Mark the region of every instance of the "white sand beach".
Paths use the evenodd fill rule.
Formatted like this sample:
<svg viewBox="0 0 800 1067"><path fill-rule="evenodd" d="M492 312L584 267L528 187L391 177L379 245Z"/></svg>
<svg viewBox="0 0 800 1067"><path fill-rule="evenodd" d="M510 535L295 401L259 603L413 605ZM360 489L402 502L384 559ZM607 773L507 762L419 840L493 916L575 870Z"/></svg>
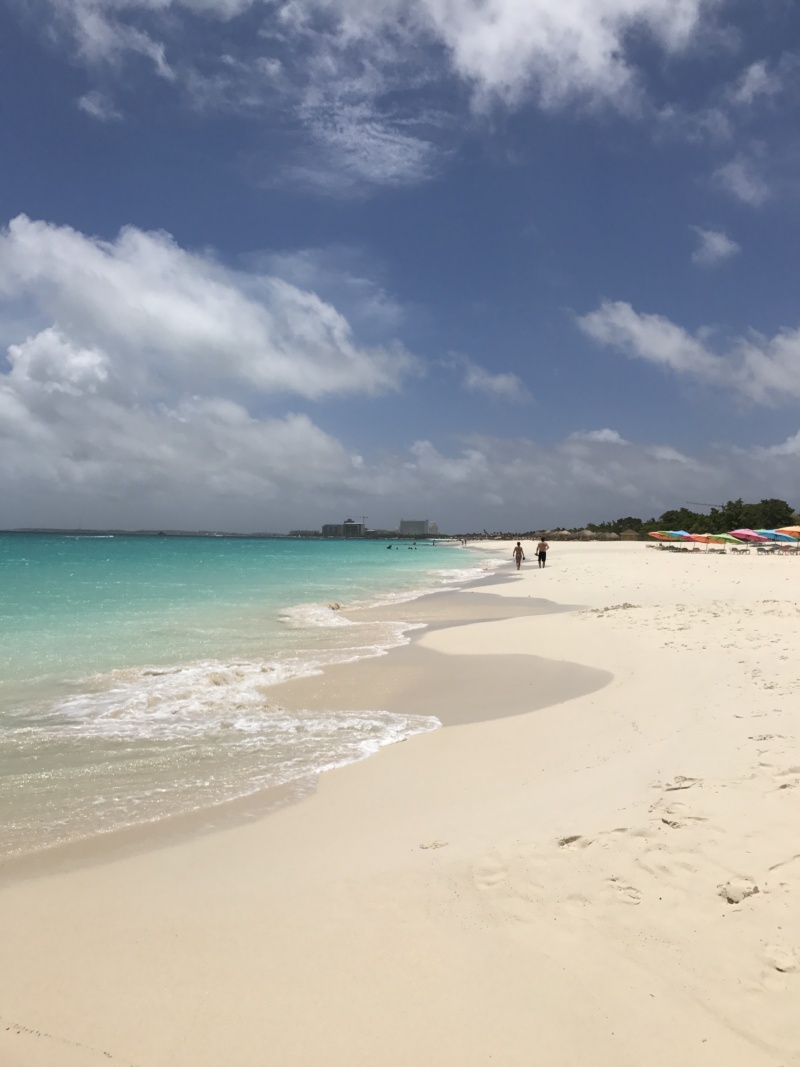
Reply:
<svg viewBox="0 0 800 1067"><path fill-rule="evenodd" d="M519 1067L675 1067L797 1067L800 1063L800 613L800 560L658 551L639 544L554 544L545 571L537 570L531 543L520 575L513 572L508 543L487 548L509 557L494 583L461 592L463 612L413 602L393 611L426 613L432 625L405 648L284 687L286 704L380 707L437 715L448 725L321 777L316 793L300 802L219 830L169 840L159 833L124 853L100 846L85 860L3 872L0 894L0 1063L5 1067ZM522 599L579 607L554 613L524 613Z"/></svg>

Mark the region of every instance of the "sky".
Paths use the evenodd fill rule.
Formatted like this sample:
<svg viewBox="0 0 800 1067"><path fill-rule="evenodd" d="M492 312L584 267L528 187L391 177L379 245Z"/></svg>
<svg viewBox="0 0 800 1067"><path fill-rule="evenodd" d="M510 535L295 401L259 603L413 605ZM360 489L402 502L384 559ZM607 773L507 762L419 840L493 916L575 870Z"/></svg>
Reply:
<svg viewBox="0 0 800 1067"><path fill-rule="evenodd" d="M7 0L0 8L0 528L48 526L288 531L365 516L369 527L393 529L401 518L430 518L447 532L570 527L697 504L779 497L800 508L800 21L794 0L339 0Z"/></svg>

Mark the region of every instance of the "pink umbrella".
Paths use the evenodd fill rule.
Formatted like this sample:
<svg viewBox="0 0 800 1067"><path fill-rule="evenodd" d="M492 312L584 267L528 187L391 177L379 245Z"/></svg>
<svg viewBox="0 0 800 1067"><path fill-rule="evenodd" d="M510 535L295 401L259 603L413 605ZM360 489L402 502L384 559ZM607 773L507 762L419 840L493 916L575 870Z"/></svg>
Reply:
<svg viewBox="0 0 800 1067"><path fill-rule="evenodd" d="M770 539L761 535L750 529L739 529L732 531L731 535L739 539L739 540L757 542L768 542Z"/></svg>

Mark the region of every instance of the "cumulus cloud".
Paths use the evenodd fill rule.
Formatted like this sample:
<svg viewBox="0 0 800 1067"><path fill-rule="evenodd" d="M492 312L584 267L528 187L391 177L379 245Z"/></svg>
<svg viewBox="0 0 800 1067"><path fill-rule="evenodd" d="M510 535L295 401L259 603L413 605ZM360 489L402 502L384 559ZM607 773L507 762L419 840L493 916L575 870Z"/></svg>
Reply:
<svg viewBox="0 0 800 1067"><path fill-rule="evenodd" d="M652 515L687 499L782 496L793 502L800 500L800 433L784 443L740 453L728 446L693 456L677 451L670 443L633 443L611 428L577 433L554 445L525 438L506 439L472 436L448 447L429 439L365 455L319 427L303 412L260 417L229 396L171 395L165 388L155 404L116 395L112 387L114 363L95 349L79 347L53 329L13 349L8 373L0 374L0 486L6 526L34 525L287 531L343 518L344 510L368 514L374 526L391 526L402 513L427 514L451 532L486 528L508 530L582 524L626 514Z"/></svg>
<svg viewBox="0 0 800 1067"><path fill-rule="evenodd" d="M695 226L689 227L697 236L699 240L698 246L692 254L692 262L700 266L712 266L733 256L741 251L740 245L729 237L724 231L709 230Z"/></svg>
<svg viewBox="0 0 800 1067"><path fill-rule="evenodd" d="M494 373L465 356L453 354L442 362L460 375L462 387L469 392L479 393L491 399L514 403L530 403L533 399L526 385L516 374L509 372Z"/></svg>
<svg viewBox="0 0 800 1067"><path fill-rule="evenodd" d="M759 207L770 197L770 189L765 179L760 172L755 161L744 155L740 155L716 170L713 175L713 180L723 189L737 199L754 207Z"/></svg>
<svg viewBox="0 0 800 1067"><path fill-rule="evenodd" d="M261 272L276 276L300 289L315 292L320 298L336 307L347 319L359 336L376 338L396 335L406 321L407 309L379 282L384 269L383 264L362 249L354 246L333 245L289 251L261 253L250 258L253 268Z"/></svg>
<svg viewBox="0 0 800 1067"><path fill-rule="evenodd" d="M750 107L756 103L771 100L785 92L796 74L798 58L788 53L776 64L770 64L765 60L756 61L743 70L736 82L727 89L725 95L729 103L735 106Z"/></svg>
<svg viewBox="0 0 800 1067"><path fill-rule="evenodd" d="M735 391L756 404L774 405L798 402L800 398L800 329L786 329L769 338L755 332L734 341L727 352L721 355L712 351L703 338L705 330L695 336L663 316L636 312L629 303L605 301L597 310L578 318L578 325L587 335L602 344L644 361L670 369L676 373L701 380L713 386Z"/></svg>
<svg viewBox="0 0 800 1067"><path fill-rule="evenodd" d="M418 369L415 359L399 345L365 347L357 342L347 318L313 292L264 271L233 271L206 255L183 250L169 237L128 228L114 241L99 241L70 229L18 217L0 235L0 318L4 336L16 331L0 370L0 496L14 500L21 525L100 522L140 526L139 512L159 525L206 525L203 515L223 519L231 506L240 525L250 510L264 522L264 509L298 500L344 499L364 462L302 412L259 418L258 410L279 396L311 401L347 394L377 395L398 388L405 375Z"/></svg>
<svg viewBox="0 0 800 1067"><path fill-rule="evenodd" d="M183 250L168 235L125 228L115 241L100 241L71 229L19 217L0 236L0 298L10 307L33 303L44 334L25 343L42 348L58 344L102 353L113 364L105 388L143 397L158 395L165 381L174 389L211 390L216 382L227 381L264 393L291 393L315 400L331 394L361 393L376 394L393 390L417 364L401 344L367 348L358 344L344 315L313 293L272 275L228 270L206 255Z"/></svg>
<svg viewBox="0 0 800 1067"><path fill-rule="evenodd" d="M607 428L597 430L576 432L570 436L569 441L586 442L594 442L626 445L629 443L615 430Z"/></svg>
<svg viewBox="0 0 800 1067"><path fill-rule="evenodd" d="M117 121L122 119L122 114L115 106L108 96L98 90L91 90L79 98L77 102L78 108L86 114L95 119L102 122Z"/></svg>

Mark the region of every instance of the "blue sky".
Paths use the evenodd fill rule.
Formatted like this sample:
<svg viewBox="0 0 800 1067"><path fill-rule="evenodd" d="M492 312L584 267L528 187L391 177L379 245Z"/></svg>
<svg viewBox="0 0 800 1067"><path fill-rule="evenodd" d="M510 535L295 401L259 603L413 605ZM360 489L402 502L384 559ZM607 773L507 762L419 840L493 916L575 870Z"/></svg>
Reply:
<svg viewBox="0 0 800 1067"><path fill-rule="evenodd" d="M445 529L524 529L657 513L688 501L781 496L800 506L800 16L790 0L375 0L11 0L0 12L3 106L0 124L0 526L76 525L287 530L365 513L373 526L393 527L400 517L435 517Z"/></svg>

